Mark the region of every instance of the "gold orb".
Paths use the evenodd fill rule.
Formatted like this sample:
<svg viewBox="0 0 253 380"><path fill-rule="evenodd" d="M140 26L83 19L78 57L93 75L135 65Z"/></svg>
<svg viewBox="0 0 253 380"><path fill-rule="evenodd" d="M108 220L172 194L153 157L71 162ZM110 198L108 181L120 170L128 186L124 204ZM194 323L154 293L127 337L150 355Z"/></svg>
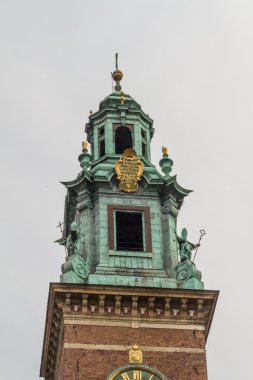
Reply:
<svg viewBox="0 0 253 380"><path fill-rule="evenodd" d="M118 70L116 70L112 73L112 77L115 82L120 81L121 81L122 77L123 79L123 75L122 71Z"/></svg>

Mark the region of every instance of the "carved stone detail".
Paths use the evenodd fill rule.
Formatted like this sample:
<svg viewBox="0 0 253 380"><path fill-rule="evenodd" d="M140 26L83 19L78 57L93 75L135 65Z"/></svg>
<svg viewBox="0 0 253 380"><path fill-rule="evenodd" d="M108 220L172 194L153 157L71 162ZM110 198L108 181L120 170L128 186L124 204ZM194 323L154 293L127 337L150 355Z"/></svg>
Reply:
<svg viewBox="0 0 253 380"><path fill-rule="evenodd" d="M99 312L100 314L104 314L105 308L105 295L99 295Z"/></svg>
<svg viewBox="0 0 253 380"><path fill-rule="evenodd" d="M139 308L141 315L145 315L147 308L145 307L139 307Z"/></svg>
<svg viewBox="0 0 253 380"><path fill-rule="evenodd" d="M130 307L126 306L125 307L124 305L123 310L124 315L127 315L130 309Z"/></svg>
<svg viewBox="0 0 253 380"><path fill-rule="evenodd" d="M179 313L180 310L178 309L172 309L172 313L173 317L176 317Z"/></svg>
<svg viewBox="0 0 253 380"><path fill-rule="evenodd" d="M90 198L86 197L86 198L81 200L78 202L76 207L79 212L86 208L92 209L92 206L93 208L92 202Z"/></svg>
<svg viewBox="0 0 253 380"><path fill-rule="evenodd" d="M170 307L171 309L171 298L167 298L166 296L165 301L165 309L164 307L165 311L165 317L169 317L171 314Z"/></svg>
<svg viewBox="0 0 253 380"><path fill-rule="evenodd" d="M85 293L79 295L79 304L75 296L75 298L72 304L72 293L65 293L65 297L63 301L57 301L58 311L55 311L55 319L52 328L52 335L55 335L60 323L60 318L61 314L60 309L65 313L83 313L102 314L106 313L109 315L129 315L131 310L131 316L145 318L154 317L167 318L176 317L185 318L189 317L194 318L201 318L205 316L206 312L206 307L204 303L204 299L198 299L170 297L141 297L141 302L139 303L139 296L131 296L131 302L129 305L129 298L127 297L116 295L114 297L114 305L112 305L110 296L102 294L97 295L97 300L96 302L92 296L90 304L89 294Z"/></svg>
<svg viewBox="0 0 253 380"><path fill-rule="evenodd" d="M204 301L203 299L199 299L198 298L197 303L198 317L203 317L204 315Z"/></svg>
<svg viewBox="0 0 253 380"><path fill-rule="evenodd" d="M71 293L66 293L65 296L65 303L64 312L70 312L71 310Z"/></svg>
<svg viewBox="0 0 253 380"><path fill-rule="evenodd" d="M120 314L121 312L121 296L115 296L115 312L116 314Z"/></svg>
<svg viewBox="0 0 253 380"><path fill-rule="evenodd" d="M98 306L96 305L90 305L90 307L91 313L95 313L95 312L98 308Z"/></svg>
<svg viewBox="0 0 253 380"><path fill-rule="evenodd" d="M168 203L162 206L162 213L164 214L168 214L170 213L176 217L177 217L179 212L178 209L169 203Z"/></svg>
<svg viewBox="0 0 253 380"><path fill-rule="evenodd" d="M154 314L154 307L155 297L149 297L148 300L148 304L149 316L153 316Z"/></svg>
<svg viewBox="0 0 253 380"><path fill-rule="evenodd" d="M112 313L113 307L114 306L106 306L107 313L110 314Z"/></svg>
<svg viewBox="0 0 253 380"><path fill-rule="evenodd" d="M88 295L86 294L82 294L82 311L83 313L87 313L88 311Z"/></svg>
<svg viewBox="0 0 253 380"><path fill-rule="evenodd" d="M169 214L169 213L171 209L171 205L169 204L165 205L162 207L162 213L165 214Z"/></svg>
<svg viewBox="0 0 253 380"><path fill-rule="evenodd" d="M187 304L188 300L184 298L182 299L181 300L181 315L183 316L187 316Z"/></svg>
<svg viewBox="0 0 253 380"><path fill-rule="evenodd" d="M137 306L138 308L138 296L133 296L131 297L132 301L132 315L137 315L138 313Z"/></svg>
<svg viewBox="0 0 253 380"><path fill-rule="evenodd" d="M190 317L194 317L195 311L194 309L189 309L188 312Z"/></svg>

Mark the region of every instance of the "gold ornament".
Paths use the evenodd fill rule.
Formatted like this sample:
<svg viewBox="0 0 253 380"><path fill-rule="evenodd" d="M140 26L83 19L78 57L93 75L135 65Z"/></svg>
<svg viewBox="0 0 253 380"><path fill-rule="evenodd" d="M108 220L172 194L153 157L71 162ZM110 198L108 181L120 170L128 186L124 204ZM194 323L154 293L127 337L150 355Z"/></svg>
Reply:
<svg viewBox="0 0 253 380"><path fill-rule="evenodd" d="M122 106L124 104L125 100L124 94L125 93L121 92L121 95L119 99Z"/></svg>
<svg viewBox="0 0 253 380"><path fill-rule="evenodd" d="M83 141L82 144L82 148L83 150L87 149L88 144L87 141Z"/></svg>
<svg viewBox="0 0 253 380"><path fill-rule="evenodd" d="M163 155L168 155L168 148L163 146L162 145L162 149Z"/></svg>
<svg viewBox="0 0 253 380"><path fill-rule="evenodd" d="M128 347L129 349L129 363L135 363L142 364L143 362L142 347L141 347L137 345L133 345L132 347Z"/></svg>
<svg viewBox="0 0 253 380"><path fill-rule="evenodd" d="M124 152L122 157L116 162L115 167L115 171L120 182L119 188L126 192L136 192L138 189L138 183L143 173L144 168L143 164L136 154L136 152L131 148L127 148Z"/></svg>

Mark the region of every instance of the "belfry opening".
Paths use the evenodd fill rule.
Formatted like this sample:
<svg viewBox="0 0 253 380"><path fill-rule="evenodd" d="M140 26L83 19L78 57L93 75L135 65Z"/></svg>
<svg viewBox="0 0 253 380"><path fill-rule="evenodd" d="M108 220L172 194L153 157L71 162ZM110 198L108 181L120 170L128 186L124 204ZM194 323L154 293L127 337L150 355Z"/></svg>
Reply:
<svg viewBox="0 0 253 380"><path fill-rule="evenodd" d="M130 129L127 127L122 125L117 128L115 132L115 153L118 154L123 154L126 148L132 148L132 137Z"/></svg>

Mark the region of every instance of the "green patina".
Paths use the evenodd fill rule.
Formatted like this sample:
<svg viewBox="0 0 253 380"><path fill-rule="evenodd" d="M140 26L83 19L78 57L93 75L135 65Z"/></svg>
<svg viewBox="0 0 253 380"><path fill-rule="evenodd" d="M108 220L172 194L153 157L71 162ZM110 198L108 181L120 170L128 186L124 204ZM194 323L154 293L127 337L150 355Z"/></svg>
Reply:
<svg viewBox="0 0 253 380"><path fill-rule="evenodd" d="M116 91L101 101L97 112L91 113L85 129L91 148L90 155L85 145L79 158L82 170L75 180L63 183L67 189L65 208L63 237L57 241L66 247L67 253L66 260L62 267L61 282L109 285L140 286L170 288L203 289L201 274L191 260L191 252L196 246L187 241L187 236L183 235L179 237L176 232L177 226L177 217L184 199L190 192L179 185L175 176L170 175L173 163L165 150L160 164L164 177L151 162L150 143L154 133L153 120L142 110L140 105L130 96L122 93L120 82L123 75L117 68L113 75L116 82ZM116 250L116 244L110 247L108 235L112 234L115 243L116 235L115 214L114 217L112 231L108 231L109 225L108 206L117 206L117 209L148 208L150 213L151 251L147 252L146 230L148 229L144 216L142 216L143 239L143 251L127 250ZM128 129L127 133L133 147L144 166L144 171L137 192L127 193L120 190L114 167L122 153L116 153L117 145L117 129L122 126Z"/></svg>

